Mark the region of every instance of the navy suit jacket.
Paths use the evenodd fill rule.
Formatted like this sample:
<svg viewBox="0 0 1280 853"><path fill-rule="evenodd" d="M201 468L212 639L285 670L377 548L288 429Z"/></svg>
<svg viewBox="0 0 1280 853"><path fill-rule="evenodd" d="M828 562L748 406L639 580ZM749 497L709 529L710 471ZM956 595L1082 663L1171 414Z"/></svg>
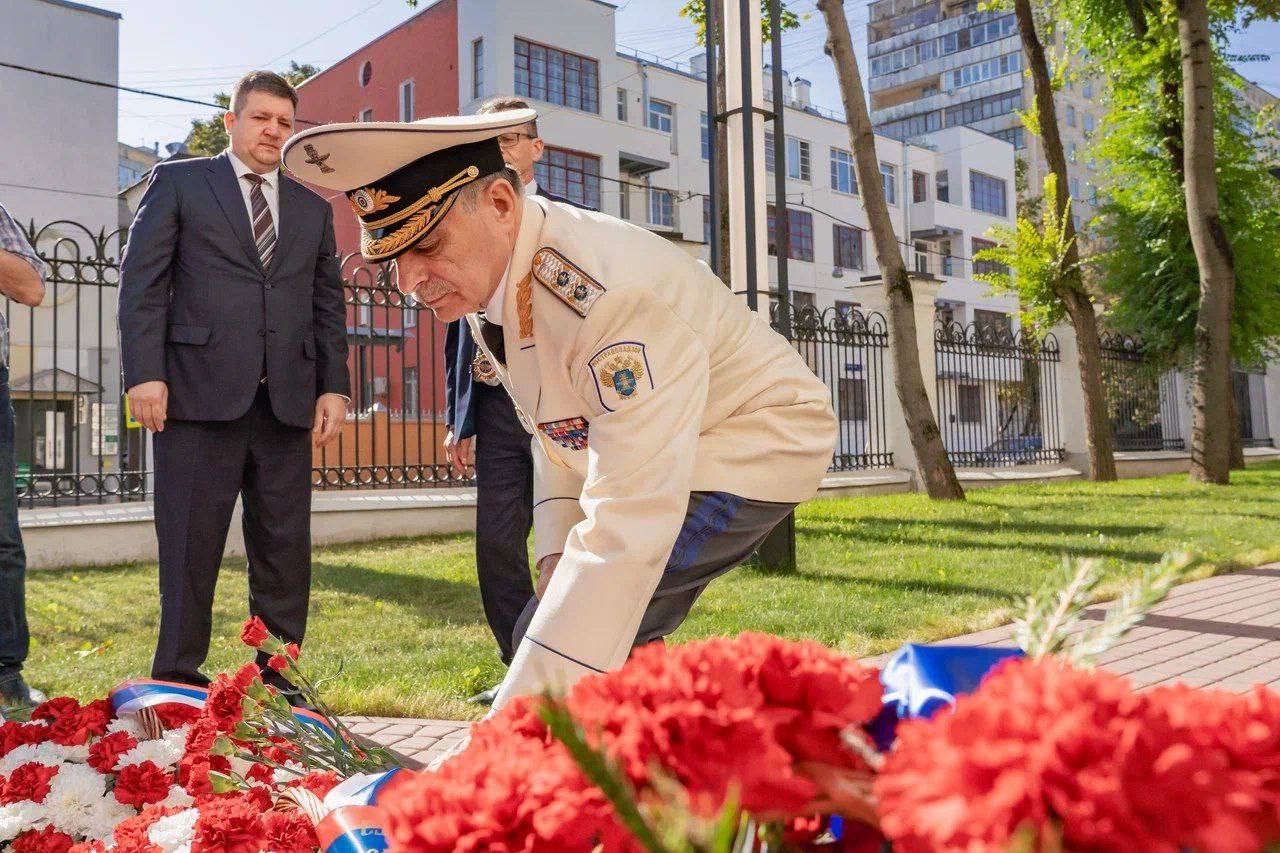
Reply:
<svg viewBox="0 0 1280 853"><path fill-rule="evenodd" d="M464 319L447 324L445 340L446 426L453 431L458 439L466 439L474 436L476 432L474 383L471 368L477 349L468 324ZM569 200L547 192L539 185L534 194L556 201L577 206Z"/></svg>
<svg viewBox="0 0 1280 853"><path fill-rule="evenodd" d="M271 263L264 269L252 237L248 212L232 164L225 153L212 158L192 159L157 165L129 233L120 271L119 315L124 387L158 379L169 383L168 416L176 420L231 421L249 411L265 369L273 412L283 424L310 428L317 396L324 393L348 395L347 348L342 282L335 247L331 205L284 174L280 175L278 241Z"/></svg>

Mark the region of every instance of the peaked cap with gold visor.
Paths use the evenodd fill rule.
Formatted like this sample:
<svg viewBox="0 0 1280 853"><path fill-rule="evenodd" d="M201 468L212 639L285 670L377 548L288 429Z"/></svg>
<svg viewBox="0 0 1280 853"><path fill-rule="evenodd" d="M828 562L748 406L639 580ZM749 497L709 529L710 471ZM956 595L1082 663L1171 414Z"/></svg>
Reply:
<svg viewBox="0 0 1280 853"><path fill-rule="evenodd" d="M361 225L361 253L368 262L393 260L431 232L451 209L462 187L506 167L496 137L537 119L533 109L517 109L472 116L441 116L409 123L373 122L328 124L307 129L290 138L283 151L283 163L290 172L309 184L345 192Z"/></svg>

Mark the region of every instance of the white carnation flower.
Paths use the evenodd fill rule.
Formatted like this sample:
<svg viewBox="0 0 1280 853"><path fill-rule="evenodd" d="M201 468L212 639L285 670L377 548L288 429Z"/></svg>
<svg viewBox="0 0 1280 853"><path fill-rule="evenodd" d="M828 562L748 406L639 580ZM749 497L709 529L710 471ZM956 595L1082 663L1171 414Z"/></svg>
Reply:
<svg viewBox="0 0 1280 853"><path fill-rule="evenodd" d="M21 833L31 829L38 829L43 827L47 820L47 809L44 805L35 803L29 800L26 800L0 807L0 842L6 842L11 840Z"/></svg>
<svg viewBox="0 0 1280 853"><path fill-rule="evenodd" d="M177 853L182 850L189 851L194 837L195 825L199 816L198 809L189 808L181 812L159 819L148 829L148 840L166 853Z"/></svg>
<svg viewBox="0 0 1280 853"><path fill-rule="evenodd" d="M73 764L63 764L51 783L49 792L44 801L50 819L59 830L73 836L85 835L98 820L99 803L106 795L106 777L87 765Z"/></svg>
<svg viewBox="0 0 1280 853"><path fill-rule="evenodd" d="M105 841L112 838L116 826L124 820L137 815L138 811L130 806L119 802L113 794L101 798L93 805L86 819L86 825L82 833L87 839Z"/></svg>
<svg viewBox="0 0 1280 853"><path fill-rule="evenodd" d="M52 751L66 761L80 763L87 763L90 752L90 748L89 744L77 745L63 745L50 743Z"/></svg>
<svg viewBox="0 0 1280 853"><path fill-rule="evenodd" d="M306 769L301 765L292 761L287 761L284 766L289 769L277 768L273 771L272 780L275 785L285 785L289 783L294 782L306 775Z"/></svg>
<svg viewBox="0 0 1280 853"><path fill-rule="evenodd" d="M0 775L7 776L23 764L32 763L54 766L62 764L63 760L55 744L49 743L25 744L17 747L0 759Z"/></svg>
<svg viewBox="0 0 1280 853"><path fill-rule="evenodd" d="M194 799L180 785L172 785L165 799L161 801L158 805L167 808L173 807L186 808L194 804Z"/></svg>
<svg viewBox="0 0 1280 853"><path fill-rule="evenodd" d="M110 734L118 731L122 731L139 740L145 739L146 734L141 723L133 713L113 719L107 726L107 733Z"/></svg>
<svg viewBox="0 0 1280 853"><path fill-rule="evenodd" d="M177 765L185 753L185 735L182 740L167 736L160 739L142 741L132 749L122 754L117 762L116 769L146 761L151 761L163 770Z"/></svg>

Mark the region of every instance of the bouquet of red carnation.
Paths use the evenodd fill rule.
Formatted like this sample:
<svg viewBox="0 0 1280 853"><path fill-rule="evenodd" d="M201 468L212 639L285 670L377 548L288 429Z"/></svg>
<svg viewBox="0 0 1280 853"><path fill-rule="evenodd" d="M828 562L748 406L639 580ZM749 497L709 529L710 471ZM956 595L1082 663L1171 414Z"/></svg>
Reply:
<svg viewBox="0 0 1280 853"><path fill-rule="evenodd" d="M978 690L932 720L907 721L899 727L897 744L876 781L882 831L903 851L1003 849L1019 845L1114 851L1257 851L1280 839L1280 696L1260 688L1248 696L1176 686L1139 694L1122 678L1099 670L1081 669L1055 658L1008 660Z"/></svg>
<svg viewBox="0 0 1280 853"><path fill-rule="evenodd" d="M813 642L791 642L769 635L745 634L737 638L638 649L621 670L581 679L562 702L588 749L617 772L618 781L647 813L677 795L689 820L712 823L738 805L757 820L779 822L829 807L831 774L814 772L818 767L845 773L867 773L863 760L844 745L842 734L869 721L882 707L877 671ZM575 757L544 721L546 700L526 697L475 727L470 747L435 773L422 774L379 801L394 849L409 851L506 849L513 850L641 850L633 833L635 816L617 813L618 791L605 792L584 771L581 752Z"/></svg>

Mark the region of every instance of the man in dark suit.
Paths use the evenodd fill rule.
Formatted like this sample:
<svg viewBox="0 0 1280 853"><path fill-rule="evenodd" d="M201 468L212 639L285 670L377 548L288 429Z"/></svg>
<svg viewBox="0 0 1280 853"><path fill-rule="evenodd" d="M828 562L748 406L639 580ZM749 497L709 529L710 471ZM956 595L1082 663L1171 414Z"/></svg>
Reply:
<svg viewBox="0 0 1280 853"><path fill-rule="evenodd" d="M151 673L154 678L207 685L200 668L208 652L216 579L236 498L242 497L244 535L249 565L250 613L261 617L274 636L301 643L306 626L310 581L311 446L329 444L342 429L348 401L347 350L343 296L330 204L280 172L280 150L292 131L298 95L284 79L270 72L252 72L239 81L224 120L231 146L220 156L157 165L133 224L121 269L119 318L124 378L131 414L154 434L156 531L159 545L161 609L159 636ZM288 688L273 671L263 675Z"/></svg>
<svg viewBox="0 0 1280 853"><path fill-rule="evenodd" d="M518 420L510 397L499 384L494 370L479 353L466 321L456 321L447 325L445 345L446 387L446 456L456 474L474 463L477 479L476 563L483 607L504 663L509 663L513 653L512 637L516 621L533 594L526 544L532 525L533 472L530 437ZM498 137L504 160L519 174L525 193L571 204L568 200L550 193L536 181L534 164L542 158L544 146L535 121ZM481 114L530 107L525 101L510 96L488 99L477 112ZM471 701L490 704L497 687L472 697Z"/></svg>

